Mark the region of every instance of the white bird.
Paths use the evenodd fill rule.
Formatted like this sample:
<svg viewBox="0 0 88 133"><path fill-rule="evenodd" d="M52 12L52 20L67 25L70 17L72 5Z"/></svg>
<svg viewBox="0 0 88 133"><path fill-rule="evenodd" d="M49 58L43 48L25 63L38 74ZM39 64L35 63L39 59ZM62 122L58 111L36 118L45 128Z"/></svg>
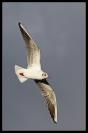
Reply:
<svg viewBox="0 0 88 133"><path fill-rule="evenodd" d="M21 83L25 82L28 79L33 79L39 87L42 92L42 94L44 97L48 107L48 109L50 113L51 117L56 124L57 122L57 106L56 97L54 92L51 86L46 79L47 77L48 79L48 74L45 72L41 70L40 55L40 50L36 44L33 40L31 36L29 35L27 31L20 22L18 24L23 38L25 42L27 50L27 61L28 65L27 69L21 67L17 65L15 65L15 72L18 78Z"/></svg>

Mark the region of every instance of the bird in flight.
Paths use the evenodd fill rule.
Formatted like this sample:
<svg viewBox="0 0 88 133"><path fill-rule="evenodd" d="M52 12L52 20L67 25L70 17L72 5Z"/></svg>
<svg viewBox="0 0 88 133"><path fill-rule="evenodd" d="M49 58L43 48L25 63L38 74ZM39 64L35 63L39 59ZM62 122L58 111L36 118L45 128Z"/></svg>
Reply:
<svg viewBox="0 0 88 133"><path fill-rule="evenodd" d="M26 69L21 67L17 65L15 65L15 72L20 82L22 83L29 79L33 79L35 82L39 87L43 96L44 96L44 98L47 104L48 109L50 113L51 117L56 124L57 122L57 103L55 94L53 89L49 83L46 79L48 78L48 74L41 69L40 56L40 50L36 43L34 42L32 38L27 31L20 22L18 24L23 38L25 42L27 51L27 61L28 65Z"/></svg>

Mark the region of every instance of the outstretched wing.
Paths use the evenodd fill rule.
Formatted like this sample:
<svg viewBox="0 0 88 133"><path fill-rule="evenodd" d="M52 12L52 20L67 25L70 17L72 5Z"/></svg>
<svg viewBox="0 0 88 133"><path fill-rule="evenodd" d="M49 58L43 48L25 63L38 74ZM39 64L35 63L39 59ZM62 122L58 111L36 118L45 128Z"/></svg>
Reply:
<svg viewBox="0 0 88 133"><path fill-rule="evenodd" d="M54 92L52 88L49 83L48 83L46 79L42 79L44 80L35 80L35 81L40 88L41 92L42 90L42 95L43 95L48 106L49 111L52 118L55 123L57 123L57 106L56 97Z"/></svg>
<svg viewBox="0 0 88 133"><path fill-rule="evenodd" d="M26 45L27 51L27 57L28 67L30 64L30 67L38 67L36 68L41 69L40 58L40 50L36 44L28 33L26 29L23 27L21 23L18 23L21 33Z"/></svg>

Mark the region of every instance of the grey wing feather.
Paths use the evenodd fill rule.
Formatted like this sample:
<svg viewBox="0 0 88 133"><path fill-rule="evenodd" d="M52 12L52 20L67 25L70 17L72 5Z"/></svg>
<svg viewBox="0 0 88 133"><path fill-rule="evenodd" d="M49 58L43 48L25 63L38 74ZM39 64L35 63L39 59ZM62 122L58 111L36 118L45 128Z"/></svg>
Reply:
<svg viewBox="0 0 88 133"><path fill-rule="evenodd" d="M29 66L30 64L30 68L31 66L35 66L41 68L40 59L40 50L36 44L28 33L26 29L23 27L21 23L18 23L21 33L26 45L27 51L27 61Z"/></svg>
<svg viewBox="0 0 88 133"><path fill-rule="evenodd" d="M52 118L55 123L57 123L57 106L56 97L54 92L52 88L49 83L48 83L46 79L42 79L44 80L35 80L35 81L40 88L42 92L42 96L43 95L48 106L48 109Z"/></svg>

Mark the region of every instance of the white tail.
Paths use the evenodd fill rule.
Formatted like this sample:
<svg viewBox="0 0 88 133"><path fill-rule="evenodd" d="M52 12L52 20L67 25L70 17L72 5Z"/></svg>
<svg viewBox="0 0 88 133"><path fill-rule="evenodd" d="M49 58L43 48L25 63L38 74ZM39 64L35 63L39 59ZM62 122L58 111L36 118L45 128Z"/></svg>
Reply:
<svg viewBox="0 0 88 133"><path fill-rule="evenodd" d="M23 68L17 65L15 65L15 72L18 78L21 83L25 82L28 78L27 79L24 75L24 73L26 69Z"/></svg>

